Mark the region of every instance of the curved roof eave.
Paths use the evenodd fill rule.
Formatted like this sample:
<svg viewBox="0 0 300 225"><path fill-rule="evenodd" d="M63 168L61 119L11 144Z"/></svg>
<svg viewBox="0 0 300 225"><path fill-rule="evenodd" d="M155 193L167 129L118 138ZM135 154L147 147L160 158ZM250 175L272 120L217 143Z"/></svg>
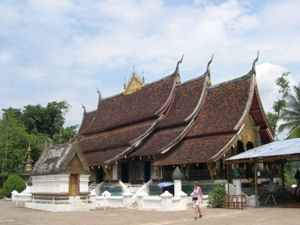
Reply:
<svg viewBox="0 0 300 225"><path fill-rule="evenodd" d="M181 141L191 128L193 125L195 121L196 116L198 115L203 105L204 99L206 95L207 91L209 75L209 73L205 73L206 78L205 79L203 89L197 104L194 110L185 120L186 121L188 121L190 117L191 118L188 124L182 132L174 139L167 145L159 150L157 151L161 154L164 154L169 151L173 147Z"/></svg>

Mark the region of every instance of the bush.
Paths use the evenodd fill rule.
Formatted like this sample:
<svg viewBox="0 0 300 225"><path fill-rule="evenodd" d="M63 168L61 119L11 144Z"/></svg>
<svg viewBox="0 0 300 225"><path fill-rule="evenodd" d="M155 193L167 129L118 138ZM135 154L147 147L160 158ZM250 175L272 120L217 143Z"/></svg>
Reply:
<svg viewBox="0 0 300 225"><path fill-rule="evenodd" d="M214 208L222 208L224 206L226 199L226 192L224 188L222 187L217 187L213 189L212 192L209 193L208 198L208 202L209 206L213 207Z"/></svg>
<svg viewBox="0 0 300 225"><path fill-rule="evenodd" d="M15 174L11 175L10 175L4 184L2 190L0 194L0 198L7 197L11 197L11 193L14 189L15 190L19 192L20 192L24 190L26 186L25 181L19 176Z"/></svg>

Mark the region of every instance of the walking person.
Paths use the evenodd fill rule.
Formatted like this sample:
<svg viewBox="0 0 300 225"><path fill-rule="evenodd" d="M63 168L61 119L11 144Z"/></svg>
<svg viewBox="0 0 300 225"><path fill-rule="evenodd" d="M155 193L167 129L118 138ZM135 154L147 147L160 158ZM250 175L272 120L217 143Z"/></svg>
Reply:
<svg viewBox="0 0 300 225"><path fill-rule="evenodd" d="M199 216L200 219L202 217L202 213L200 209L200 200L202 204L203 202L203 193L201 188L197 182L194 182L194 189L192 195L192 199L195 211L195 215L194 219L196 220Z"/></svg>

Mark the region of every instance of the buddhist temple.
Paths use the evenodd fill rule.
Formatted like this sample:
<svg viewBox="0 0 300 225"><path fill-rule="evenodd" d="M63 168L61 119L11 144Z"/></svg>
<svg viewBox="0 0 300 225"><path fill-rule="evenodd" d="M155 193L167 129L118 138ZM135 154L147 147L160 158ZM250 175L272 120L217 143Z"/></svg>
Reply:
<svg viewBox="0 0 300 225"><path fill-rule="evenodd" d="M243 76L217 84L211 84L210 66L212 59L208 62L206 71L200 76L181 84L179 70L182 58L177 64L174 72L160 80L146 84L134 69L129 84L124 84L124 91L117 95L103 99L99 91L98 105L94 111L86 112L85 110L77 138L85 159L91 171L91 180L97 183L104 181L121 181L125 183L144 183L151 179L160 181L170 180L177 165L183 174L184 180L191 180L208 181L220 179L230 179L231 173L226 173L227 167L224 162L227 158L247 150L273 141L273 133L267 121L260 99L256 82L255 60L250 71ZM252 172L251 164L239 164L240 169L245 177L250 177Z"/></svg>

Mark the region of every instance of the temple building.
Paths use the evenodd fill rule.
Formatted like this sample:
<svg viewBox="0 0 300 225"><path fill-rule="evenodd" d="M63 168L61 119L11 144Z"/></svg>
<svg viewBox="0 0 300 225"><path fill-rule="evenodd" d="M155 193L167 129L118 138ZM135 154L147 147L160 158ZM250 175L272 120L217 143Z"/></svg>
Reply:
<svg viewBox="0 0 300 225"><path fill-rule="evenodd" d="M256 76L255 67L256 59L248 73L235 79L214 85L211 82L210 65L212 60L207 64L207 68L203 75L183 83L180 82L179 66L182 60L178 62L175 71L170 75L150 84L145 84L144 80L134 70L128 84L124 84L124 92L117 95L103 99L99 91L98 109L88 112L84 111L84 116L77 137L85 159L92 172L91 179L97 183L104 181L121 181L125 183L143 183L149 180L170 180L174 170L178 165L186 180L193 180L208 181L220 179L229 179L224 161L229 157L247 150L273 141L273 132L268 124L260 99L256 82ZM252 172L251 164L240 164L239 166L245 177L250 177Z"/></svg>

